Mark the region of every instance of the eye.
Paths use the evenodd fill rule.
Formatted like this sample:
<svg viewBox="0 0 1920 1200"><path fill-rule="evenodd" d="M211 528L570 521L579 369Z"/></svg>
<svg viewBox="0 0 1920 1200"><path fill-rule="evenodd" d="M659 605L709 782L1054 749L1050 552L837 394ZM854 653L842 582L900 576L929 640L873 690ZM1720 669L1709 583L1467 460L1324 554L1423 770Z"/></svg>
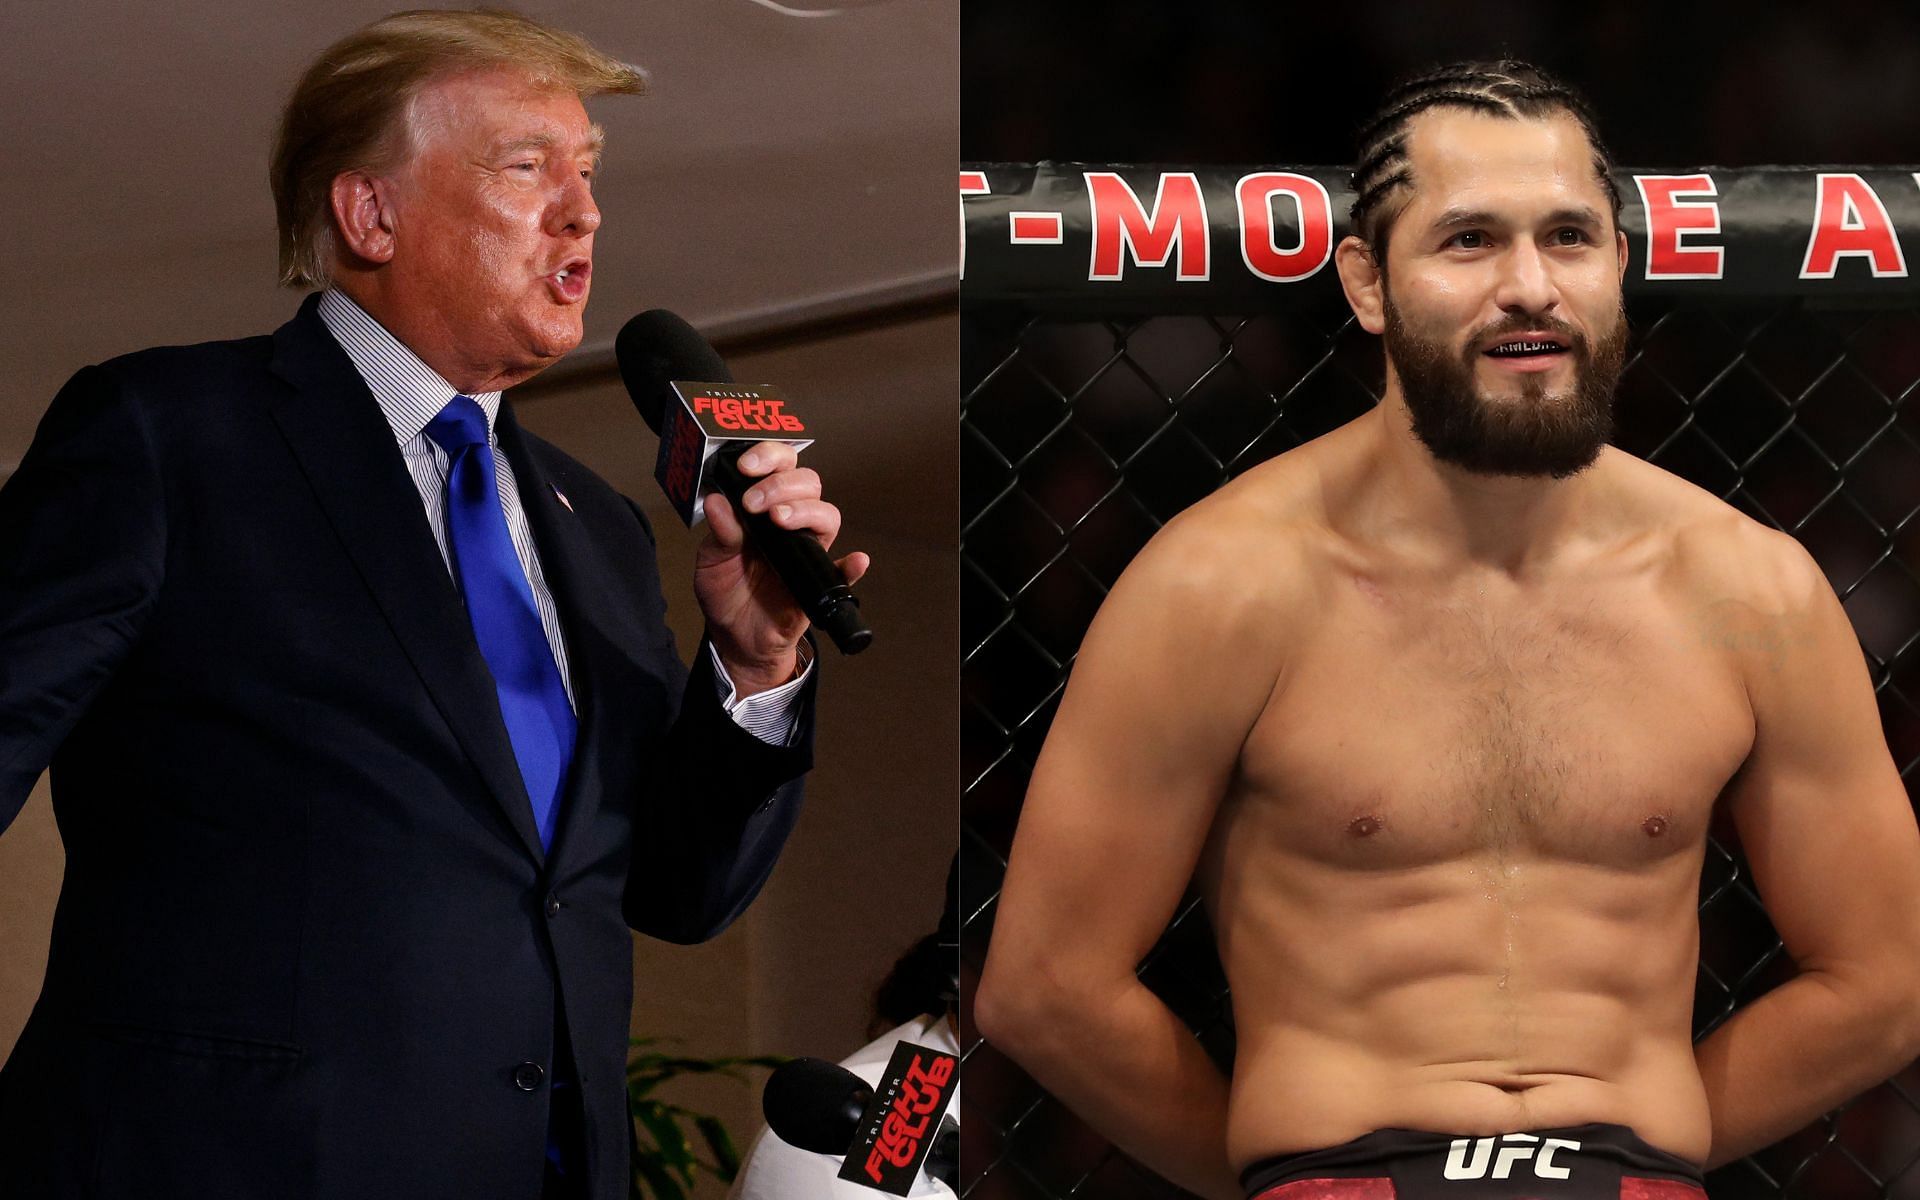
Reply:
<svg viewBox="0 0 1920 1200"><path fill-rule="evenodd" d="M1456 234L1449 238L1446 244L1450 246L1458 246L1464 249L1475 249L1484 248L1487 243L1487 236L1483 231L1475 230L1467 230Z"/></svg>
<svg viewBox="0 0 1920 1200"><path fill-rule="evenodd" d="M1562 246L1575 246L1590 243L1592 240L1585 231L1577 227L1564 227L1554 232L1553 237L1556 244Z"/></svg>
<svg viewBox="0 0 1920 1200"><path fill-rule="evenodd" d="M538 171L538 163L534 161L529 160L513 163L510 169L529 171Z"/></svg>

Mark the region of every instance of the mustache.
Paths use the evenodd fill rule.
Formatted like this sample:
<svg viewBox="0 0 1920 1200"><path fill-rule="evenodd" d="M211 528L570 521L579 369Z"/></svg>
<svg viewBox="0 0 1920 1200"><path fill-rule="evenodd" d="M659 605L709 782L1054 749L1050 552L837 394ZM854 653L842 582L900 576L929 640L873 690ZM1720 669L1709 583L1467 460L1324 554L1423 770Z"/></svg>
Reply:
<svg viewBox="0 0 1920 1200"><path fill-rule="evenodd" d="M1537 317L1515 314L1484 326L1468 338L1466 355L1469 361L1491 341L1507 335L1540 332L1551 334L1566 344L1571 352L1583 359L1589 357L1589 339L1571 325L1556 318L1542 316Z"/></svg>

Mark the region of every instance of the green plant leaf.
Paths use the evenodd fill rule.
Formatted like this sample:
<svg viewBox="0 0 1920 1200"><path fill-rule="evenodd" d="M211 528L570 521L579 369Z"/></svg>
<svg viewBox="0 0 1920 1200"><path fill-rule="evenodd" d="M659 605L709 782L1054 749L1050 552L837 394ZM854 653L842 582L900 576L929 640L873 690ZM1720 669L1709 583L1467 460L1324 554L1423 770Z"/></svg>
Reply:
<svg viewBox="0 0 1920 1200"><path fill-rule="evenodd" d="M640 1180L642 1194L654 1200L687 1200L687 1191L676 1183L660 1164L642 1156L635 1159L634 1168Z"/></svg>
<svg viewBox="0 0 1920 1200"><path fill-rule="evenodd" d="M708 1115L693 1115L693 1121L696 1129L706 1142L714 1157L717 1175L729 1182L735 1178L740 1168L740 1159L733 1140L724 1125L718 1118Z"/></svg>
<svg viewBox="0 0 1920 1200"><path fill-rule="evenodd" d="M648 1106L636 1112L636 1117L653 1138L661 1163L681 1176L690 1186L693 1182L692 1168L695 1162L689 1142L673 1115L656 1106Z"/></svg>
<svg viewBox="0 0 1920 1200"><path fill-rule="evenodd" d="M702 1171L724 1182L734 1181L740 1168L740 1154L725 1124L713 1116L660 1100L651 1094L657 1086L682 1077L719 1075L746 1084L749 1069L773 1069L791 1060L786 1056L771 1055L700 1058L669 1052L680 1040L666 1037L629 1037L630 1052L626 1070L629 1113L636 1130L633 1187L644 1200L685 1200ZM712 1159L700 1158L687 1131L690 1126Z"/></svg>

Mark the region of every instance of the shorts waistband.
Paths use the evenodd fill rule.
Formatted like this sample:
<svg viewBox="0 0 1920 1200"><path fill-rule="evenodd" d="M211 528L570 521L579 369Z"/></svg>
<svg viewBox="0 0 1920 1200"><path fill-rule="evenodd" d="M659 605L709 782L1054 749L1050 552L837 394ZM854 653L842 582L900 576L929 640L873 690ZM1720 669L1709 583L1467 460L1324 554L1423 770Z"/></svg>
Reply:
<svg viewBox="0 0 1920 1200"><path fill-rule="evenodd" d="M1705 1196L1700 1169L1685 1160L1649 1145L1626 1125L1593 1123L1494 1135L1464 1135L1393 1128L1377 1130L1336 1146L1274 1156L1254 1163L1240 1174L1248 1200L1334 1200L1418 1200L1425 1195L1486 1196L1563 1196L1570 1200L1664 1200ZM1316 1189L1286 1186L1309 1181L1341 1185ZM1483 1180L1479 1190L1461 1190L1461 1182Z"/></svg>

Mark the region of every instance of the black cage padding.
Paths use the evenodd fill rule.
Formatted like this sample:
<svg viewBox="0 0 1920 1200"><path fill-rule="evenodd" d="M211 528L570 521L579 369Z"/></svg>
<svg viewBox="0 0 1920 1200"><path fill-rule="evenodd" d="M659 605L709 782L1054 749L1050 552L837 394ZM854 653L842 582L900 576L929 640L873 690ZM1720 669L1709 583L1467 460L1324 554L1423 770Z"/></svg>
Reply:
<svg viewBox="0 0 1920 1200"><path fill-rule="evenodd" d="M1340 173L1322 169L985 164L962 169L967 245L962 298L963 1000L969 1000L990 938L997 891L1027 781L1088 622L1117 575L1164 521L1250 466L1335 427L1373 405L1383 384L1379 344L1353 323L1327 268L1292 284L1261 280L1244 271L1232 220L1214 233L1208 280L1178 280L1177 244L1162 267L1123 262L1120 280L1092 280L1087 173L1116 174L1150 207L1159 176L1188 172L1211 202L1254 174L1318 177L1345 232ZM1722 277L1627 285L1632 344L1616 403L1618 445L1696 483L1806 545L1844 602L1870 669L1887 738L1912 797L1920 755L1920 415L1920 299L1905 276L1876 275L1870 254L1839 255L1833 278L1802 278L1820 175L1860 177L1882 200L1896 237L1920 235L1920 189L1910 168L1765 168L1621 172L1632 253L1648 238L1635 176L1713 176L1720 232L1681 243L1724 247ZM962 1194L972 1200L1125 1200L1181 1194L1117 1152L990 1045L968 1032ZM1714 1200L1920 1200L1920 1071L1913 1067L1779 1143L1708 1177ZM1701 951L1693 1019L1697 1038L1793 972L1735 847L1711 838L1700 887ZM1234 1052L1228 995L1204 916L1190 895L1139 972L1223 1065ZM1060 242L1006 243L1011 213L1063 212ZM1299 238L1275 218L1270 246L1289 249ZM1842 204L1842 223L1868 224Z"/></svg>

